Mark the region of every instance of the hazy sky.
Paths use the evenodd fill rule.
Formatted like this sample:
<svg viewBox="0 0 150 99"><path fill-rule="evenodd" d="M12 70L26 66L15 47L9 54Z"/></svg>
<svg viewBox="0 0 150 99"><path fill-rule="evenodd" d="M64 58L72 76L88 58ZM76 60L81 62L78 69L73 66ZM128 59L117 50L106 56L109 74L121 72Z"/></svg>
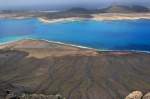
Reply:
<svg viewBox="0 0 150 99"><path fill-rule="evenodd" d="M30 7L28 8L41 7L50 7L48 8L60 7L60 8L64 6L64 7L66 6L71 7L82 6L89 7L95 5L95 7L96 7L112 4L112 3L115 4L140 4L145 5L149 7L150 5L150 0L0 0L0 9L5 9L9 8L7 9L16 8L26 8Z"/></svg>

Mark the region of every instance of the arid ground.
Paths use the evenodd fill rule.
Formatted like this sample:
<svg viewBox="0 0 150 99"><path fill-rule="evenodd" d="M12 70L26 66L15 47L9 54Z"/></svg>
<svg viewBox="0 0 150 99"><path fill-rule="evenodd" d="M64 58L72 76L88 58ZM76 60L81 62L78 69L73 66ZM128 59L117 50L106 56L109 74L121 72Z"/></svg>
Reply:
<svg viewBox="0 0 150 99"><path fill-rule="evenodd" d="M0 99L3 99L6 94L6 90L11 90L18 94L25 93L38 93L47 95L60 94L68 99L122 99L126 96L131 92L135 90L139 90L145 92L150 91L150 54L143 53L123 52L99 52L95 50L89 49L84 49L65 45L54 43L50 43L45 41L29 40L23 40L4 45L1 45L0 50Z"/></svg>

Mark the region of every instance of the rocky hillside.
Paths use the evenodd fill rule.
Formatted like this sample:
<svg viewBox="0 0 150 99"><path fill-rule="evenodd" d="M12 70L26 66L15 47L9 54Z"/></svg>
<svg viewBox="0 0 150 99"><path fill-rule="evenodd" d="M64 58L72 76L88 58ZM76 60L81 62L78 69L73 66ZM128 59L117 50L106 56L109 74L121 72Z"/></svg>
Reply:
<svg viewBox="0 0 150 99"><path fill-rule="evenodd" d="M108 8L100 9L100 12L111 13L134 13L139 12L137 13L144 12L150 12L150 9L146 7L137 5L126 6L124 5L114 5L107 7Z"/></svg>
<svg viewBox="0 0 150 99"><path fill-rule="evenodd" d="M122 99L128 95L131 91L136 90L140 90L143 92L148 92L150 88L150 81L149 77L150 73L150 55L145 53L116 52L98 52L94 50L77 48L75 47L53 43L49 43L44 41L28 40L24 40L1 46L0 55L0 99L5 99L9 91L13 92L15 95L19 96L23 94L23 93L36 94L51 95L55 95L59 94L67 99Z"/></svg>

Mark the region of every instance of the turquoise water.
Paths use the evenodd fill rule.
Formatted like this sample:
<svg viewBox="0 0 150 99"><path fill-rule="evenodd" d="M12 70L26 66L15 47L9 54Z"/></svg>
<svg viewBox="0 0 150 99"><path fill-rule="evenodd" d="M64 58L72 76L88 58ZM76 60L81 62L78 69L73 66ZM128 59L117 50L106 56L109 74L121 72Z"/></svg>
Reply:
<svg viewBox="0 0 150 99"><path fill-rule="evenodd" d="M138 20L128 20L108 21L98 21L86 20L82 21L66 22L54 23L46 24L41 22L36 19L32 18L34 19L24 19L20 20L10 19L1 19L0 22L0 43L3 43L20 39L29 38L38 39L42 39L61 42L69 44L78 45L88 47L105 50L135 50L146 51L150 51L150 20L146 20L142 19Z"/></svg>

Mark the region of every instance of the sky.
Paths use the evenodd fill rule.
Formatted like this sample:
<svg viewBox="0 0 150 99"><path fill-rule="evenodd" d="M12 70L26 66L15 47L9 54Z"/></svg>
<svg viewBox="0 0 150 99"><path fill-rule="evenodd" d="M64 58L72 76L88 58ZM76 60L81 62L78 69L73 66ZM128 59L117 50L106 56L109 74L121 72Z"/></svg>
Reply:
<svg viewBox="0 0 150 99"><path fill-rule="evenodd" d="M23 9L31 8L35 9L35 8L39 9L42 8L57 9L73 7L78 7L97 8L110 5L113 4L134 4L147 5L145 6L150 7L150 0L0 0L0 10L5 9L17 9L19 8L21 9L25 8Z"/></svg>

